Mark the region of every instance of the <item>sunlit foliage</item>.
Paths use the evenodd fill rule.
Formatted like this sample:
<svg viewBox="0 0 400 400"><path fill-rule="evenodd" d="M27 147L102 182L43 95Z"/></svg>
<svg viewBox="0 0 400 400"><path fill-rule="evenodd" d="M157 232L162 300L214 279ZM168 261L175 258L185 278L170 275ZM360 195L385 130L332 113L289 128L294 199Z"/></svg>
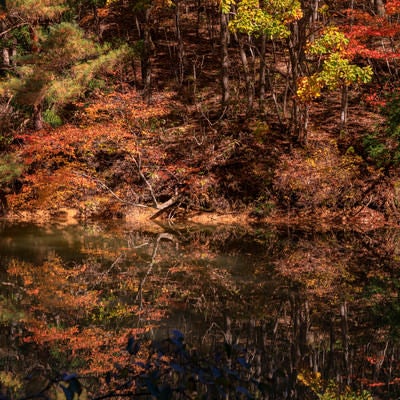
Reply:
<svg viewBox="0 0 400 400"><path fill-rule="evenodd" d="M85 36L84 32L75 24L63 22L50 27L48 32L44 32L39 44L41 52L28 55L20 59L20 64L13 75L3 81L0 88L3 97L11 97L16 104L31 106L35 109L56 111L64 105L82 96L88 89L93 79L114 73L117 63L122 66L128 57L133 57L127 46L114 50L105 46L101 47Z"/></svg>
<svg viewBox="0 0 400 400"><path fill-rule="evenodd" d="M252 35L259 35L266 34L270 38L283 38L290 35L288 24L302 17L302 12L300 2L296 1L274 1L260 2L252 0L242 0L236 3L231 1L223 1L223 9L228 11L231 6L235 6L234 18L230 21L229 26L231 30Z"/></svg>
<svg viewBox="0 0 400 400"><path fill-rule="evenodd" d="M343 87L347 87L353 84L365 84L371 81L372 77L372 70L370 66L362 67L350 62L352 61L347 52L349 48L349 41L346 36L335 27L331 27L326 30L322 36L309 45L307 51L309 55L317 57L318 63L322 65L319 71L309 77L304 77L300 78L297 94L304 102L321 96L321 90L325 87L330 90L334 90Z"/></svg>

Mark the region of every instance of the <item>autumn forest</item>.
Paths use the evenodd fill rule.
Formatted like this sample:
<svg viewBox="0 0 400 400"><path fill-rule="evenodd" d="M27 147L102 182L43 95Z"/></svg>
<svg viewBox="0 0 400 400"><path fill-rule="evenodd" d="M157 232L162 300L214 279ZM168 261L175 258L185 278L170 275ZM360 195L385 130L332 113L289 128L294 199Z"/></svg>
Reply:
<svg viewBox="0 0 400 400"><path fill-rule="evenodd" d="M399 398L400 390L400 333L398 228L400 208L400 0L5 0L0 2L0 399L99 400L109 398L202 399L324 399L363 400Z"/></svg>
<svg viewBox="0 0 400 400"><path fill-rule="evenodd" d="M395 223L397 219L398 113L398 60L399 4L395 1L269 1L264 4L248 1L204 2L176 1L169 2L89 1L79 2L11 1L2 6L0 38L2 47L0 196L2 213L10 217L51 218L67 210L81 219L94 217L121 218L133 210L142 209L155 218L184 218L197 213L242 213L257 220L272 217L322 219L339 222L355 216L364 223Z"/></svg>

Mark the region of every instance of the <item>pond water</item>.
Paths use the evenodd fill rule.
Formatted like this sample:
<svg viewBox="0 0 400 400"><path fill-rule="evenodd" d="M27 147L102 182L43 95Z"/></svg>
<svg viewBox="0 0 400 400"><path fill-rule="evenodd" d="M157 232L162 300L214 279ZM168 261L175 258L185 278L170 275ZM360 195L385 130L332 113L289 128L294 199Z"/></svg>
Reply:
<svg viewBox="0 0 400 400"><path fill-rule="evenodd" d="M396 230L381 230L364 233L342 230L319 232L315 230L272 226L161 226L135 228L122 224L90 224L78 226L14 224L3 222L0 227L0 394L10 398L25 398L48 393L66 372L73 381L76 373L91 398L125 396L148 392L150 398L228 398L230 393L236 393L234 398L247 398L290 399L335 398L331 393L344 392L349 399L368 398L368 392L381 399L400 398L399 328L400 324L400 232ZM156 362L150 346L164 342L174 330L172 342L179 349L183 339L192 357L178 365L174 355ZM161 382L169 382L168 390L181 381L185 385L167 394L161 390ZM132 376L146 376L143 388L134 385ZM141 348L127 347L129 337L141 342ZM74 392L63 388L65 399L73 398ZM155 376L153 372L158 368L170 372ZM201 381L204 370L210 371L210 377ZM189 360L191 378L187 381L183 374L189 371ZM200 397L199 386L206 394Z"/></svg>

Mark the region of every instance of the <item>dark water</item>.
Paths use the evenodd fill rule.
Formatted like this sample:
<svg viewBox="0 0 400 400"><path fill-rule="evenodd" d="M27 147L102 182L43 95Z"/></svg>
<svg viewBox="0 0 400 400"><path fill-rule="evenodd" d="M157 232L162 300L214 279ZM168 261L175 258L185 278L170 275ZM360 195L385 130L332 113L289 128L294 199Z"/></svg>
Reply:
<svg viewBox="0 0 400 400"><path fill-rule="evenodd" d="M240 349L250 367L248 374L253 380L266 382L269 391L258 393L258 398L318 398L332 398L329 391L347 393L348 399L361 398L360 390L364 389L378 398L399 398L400 254L399 231L385 230L361 233L344 230L321 232L315 230L270 226L241 227L159 226L138 230L122 224L91 224L84 226L59 226L11 225L4 222L0 227L0 372L2 394L15 399L37 394L52 379L66 372L101 378L117 365L121 365L130 359L125 347L129 336L161 340L177 328L192 347L212 357L221 342ZM111 379L86 382L91 397L107 392ZM207 398L224 398L215 393ZM239 398L248 396L242 392Z"/></svg>

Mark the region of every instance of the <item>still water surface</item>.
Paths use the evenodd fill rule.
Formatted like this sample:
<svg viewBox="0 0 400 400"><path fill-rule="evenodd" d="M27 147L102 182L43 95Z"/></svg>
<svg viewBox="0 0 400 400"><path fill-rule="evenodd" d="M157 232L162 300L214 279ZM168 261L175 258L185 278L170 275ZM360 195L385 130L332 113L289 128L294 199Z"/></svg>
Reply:
<svg viewBox="0 0 400 400"><path fill-rule="evenodd" d="M384 230L361 233L343 230L320 232L314 230L271 226L242 227L238 226L161 226L134 228L128 226L96 223L77 226L39 226L27 224L12 225L4 222L0 227L0 372L2 395L19 398L37 393L43 382L32 384L34 375L58 376L66 372L100 377L127 360L126 342L130 336L161 340L177 328L190 345L207 353L223 341L246 348L246 360L256 363L254 377L268 381L273 389L263 398L314 398L309 382L320 375L324 382L336 382L338 388L366 389L378 398L400 398L400 362L399 344L400 308L400 231ZM95 396L110 383L91 382L90 395Z"/></svg>

